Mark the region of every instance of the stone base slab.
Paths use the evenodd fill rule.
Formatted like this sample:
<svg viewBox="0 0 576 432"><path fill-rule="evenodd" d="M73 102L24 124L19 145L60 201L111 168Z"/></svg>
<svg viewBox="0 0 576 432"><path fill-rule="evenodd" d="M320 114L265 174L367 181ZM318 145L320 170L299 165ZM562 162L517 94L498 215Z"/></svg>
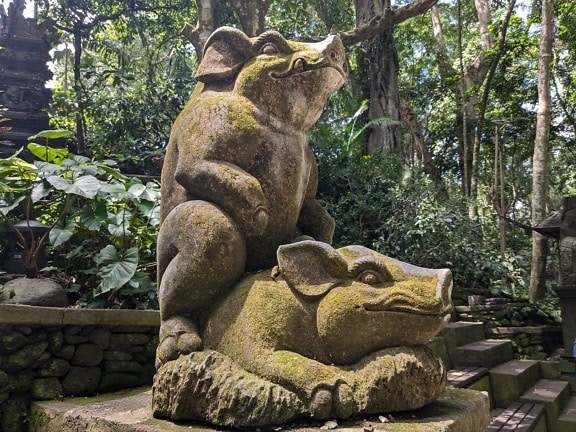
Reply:
<svg viewBox="0 0 576 432"><path fill-rule="evenodd" d="M29 432L75 432L79 430L87 430L94 432L216 432L224 429L191 423L178 425L168 421L153 418L151 414L151 390L148 387L90 398L67 399L60 401L34 402L32 406ZM419 410L394 414L389 422L383 423L378 420L378 416L354 421L340 422L336 431L343 432L383 431L390 432L483 432L489 421L489 401L487 393L469 390L449 388L437 401ZM322 424L298 423L282 426L281 431L304 432L319 432ZM275 427L269 430L279 430Z"/></svg>

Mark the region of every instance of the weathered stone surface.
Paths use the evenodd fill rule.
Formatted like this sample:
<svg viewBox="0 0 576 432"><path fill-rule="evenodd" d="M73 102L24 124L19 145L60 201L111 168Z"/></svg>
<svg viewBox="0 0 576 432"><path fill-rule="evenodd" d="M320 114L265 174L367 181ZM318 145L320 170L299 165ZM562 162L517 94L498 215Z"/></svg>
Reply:
<svg viewBox="0 0 576 432"><path fill-rule="evenodd" d="M274 266L277 247L305 234L330 243L334 229L334 221L315 199L317 183L317 166L306 133L319 117L326 99L346 81L347 69L344 48L338 36L329 36L323 43L309 44L286 41L278 32L270 32L253 39L236 29L225 27L215 31L206 44L204 56L196 75L198 84L190 100L174 124L164 161L162 180L161 226L158 241L159 296L162 315L165 322L163 342L169 336L178 339L179 333L186 333L179 341L162 343L159 352L162 361L175 358L179 353L197 350L201 343L196 327L196 317L217 301L246 270L258 270ZM263 47L275 52L270 55L257 55Z"/></svg>
<svg viewBox="0 0 576 432"><path fill-rule="evenodd" d="M114 333L149 333L152 327L148 326L129 325L125 325L123 326L118 326L113 329Z"/></svg>
<svg viewBox="0 0 576 432"><path fill-rule="evenodd" d="M136 387L141 386L143 382L142 378L138 375L127 373L104 373L99 384L98 391L103 393L106 392L113 392L118 390Z"/></svg>
<svg viewBox="0 0 576 432"><path fill-rule="evenodd" d="M8 388L12 393L27 392L31 387L33 380L35 377L35 372L30 370L25 370L9 374L9 381Z"/></svg>
<svg viewBox="0 0 576 432"><path fill-rule="evenodd" d="M31 369L35 369L44 363L49 359L51 358L51 354L47 351L44 351L36 360L35 362L31 363L28 367Z"/></svg>
<svg viewBox="0 0 576 432"><path fill-rule="evenodd" d="M28 342L28 344L30 344L47 340L47 332L42 329L35 328L32 332L27 338Z"/></svg>
<svg viewBox="0 0 576 432"><path fill-rule="evenodd" d="M4 371L0 370L0 391L2 391L8 387L9 382L9 378L7 374Z"/></svg>
<svg viewBox="0 0 576 432"><path fill-rule="evenodd" d="M48 351L53 354L54 354L61 350L63 345L64 340L64 336L63 332L59 330L59 331L50 332L48 336Z"/></svg>
<svg viewBox="0 0 576 432"><path fill-rule="evenodd" d="M318 118L327 97L345 82L347 69L343 46L337 35L315 44L286 41L278 32L267 32L254 39L233 28L219 28L208 40L196 77L198 84L191 99L174 124L163 167L161 225L158 240L159 299L162 317L153 400L154 414L177 420L199 420L232 427L259 427L278 424L300 417L345 419L358 414L417 409L431 402L443 392L446 378L442 361L424 345L443 328L451 314L451 271L415 267L355 245L337 250L330 247L335 222L316 200L317 168L305 133ZM110 348L135 352L150 350L149 345L117 342L112 334ZM237 283L246 271L253 272Z"/></svg>
<svg viewBox="0 0 576 432"><path fill-rule="evenodd" d="M62 381L63 389L66 394L80 396L94 394L97 390L101 374L101 369L98 367L71 367L67 375Z"/></svg>
<svg viewBox="0 0 576 432"><path fill-rule="evenodd" d="M133 355L130 353L123 351L116 351L106 350L103 354L103 360L129 361L133 360Z"/></svg>
<svg viewBox="0 0 576 432"><path fill-rule="evenodd" d="M110 342L110 331L106 329L100 328L96 328L91 331L89 335L89 340L101 349L104 350L108 349Z"/></svg>
<svg viewBox="0 0 576 432"><path fill-rule="evenodd" d="M126 372L136 374L140 374L143 369L142 365L134 361L119 361L109 360L104 362L104 369L108 372Z"/></svg>
<svg viewBox="0 0 576 432"><path fill-rule="evenodd" d="M36 400L49 400L57 398L63 396L63 389L62 385L58 379L54 377L50 377L48 378L43 378L37 379L33 381L31 389L31 393L32 397Z"/></svg>
<svg viewBox="0 0 576 432"><path fill-rule="evenodd" d="M135 346L146 345L149 341L149 337L147 334L137 333L113 333L110 337L110 343L109 348L112 350L126 351Z"/></svg>
<svg viewBox="0 0 576 432"><path fill-rule="evenodd" d="M46 341L33 344L24 346L24 347L8 356L3 366L4 370L11 372L18 371L27 368L38 360L42 356L48 345Z"/></svg>
<svg viewBox="0 0 576 432"><path fill-rule="evenodd" d="M155 376L153 410L155 416L170 418L174 420L198 420L220 425L240 427L257 427L265 425L280 424L298 418L346 418L361 413L366 414L399 411L419 408L433 401L445 390L445 371L439 360L427 347L414 347L390 348L378 352L349 367L341 368L316 364L316 373L324 375L324 384L314 385L318 377L312 374L302 376L302 380L309 380L311 386L303 382L287 383L288 377L269 376L265 379L245 371L226 356L215 352L203 352L181 357L162 366ZM289 366L298 377L299 363L307 360L295 357ZM334 373L335 381L326 380L329 371ZM289 362L289 354L283 354Z"/></svg>
<svg viewBox="0 0 576 432"><path fill-rule="evenodd" d="M69 334L65 334L64 337L64 341L66 344L75 345L86 343L89 341L88 337L80 335Z"/></svg>
<svg viewBox="0 0 576 432"><path fill-rule="evenodd" d="M88 430L95 432L111 431L134 432L214 432L222 430L222 427L214 428L196 423L177 423L151 418L150 407L151 391L135 390L115 395L104 401L100 398L91 399L38 402L34 402L32 406L30 432L74 432ZM349 421L338 421L338 431L351 432L365 432L370 429L376 432L483 432L489 422L489 398L485 393L460 389L447 389L439 399L420 410L394 415L394 420L382 424L376 416L364 416L360 419ZM322 422L303 422L289 426L290 432L322 432L321 428Z"/></svg>
<svg viewBox="0 0 576 432"><path fill-rule="evenodd" d="M27 344L27 338L21 333L17 331L12 331L8 333L0 333L0 353L9 353L18 350Z"/></svg>
<svg viewBox="0 0 576 432"><path fill-rule="evenodd" d="M159 344L159 339L158 335L153 335L150 339L148 343L144 346L144 350L143 354L148 358L154 358L156 354L156 350Z"/></svg>
<svg viewBox="0 0 576 432"><path fill-rule="evenodd" d="M74 355L76 347L73 345L64 345L61 350L56 353L55 354L56 357L61 358L67 360L71 360Z"/></svg>
<svg viewBox="0 0 576 432"><path fill-rule="evenodd" d="M77 366L95 366L101 363L103 357L103 353L101 349L97 346L90 343L80 344L81 345L76 346L75 352L71 360L72 365Z"/></svg>
<svg viewBox="0 0 576 432"><path fill-rule="evenodd" d="M443 327L451 309L450 294L451 280L449 271L424 269L405 264L359 246L342 248L337 251L323 242L303 241L278 248L280 270L274 281L266 272L254 274L241 281L208 319L203 337L205 347L227 356L234 365L227 374L219 365L216 370L233 380L243 376L240 371L244 370L295 394L303 408L294 410L301 416L311 416L319 419L348 417L354 414L419 408L435 399L443 391L445 369L438 358L428 348L404 346L425 343ZM175 376L185 376L186 383L195 383L195 377L187 374L178 363L169 367L170 361L157 375L155 397L177 403L178 409L189 405L181 399L194 392L189 389L176 393L160 391L164 379L170 388L174 387ZM236 402L236 398L223 391L216 399L219 409L226 409L229 425L244 426L265 425L245 423L254 420L242 417L246 407L228 406L226 397ZM228 364L215 353L207 357L205 364L201 354L196 353L176 361L192 362L191 371L204 370L212 362ZM260 413L259 409L247 404L258 402L251 399L245 403L261 422L272 422L275 414ZM186 418L183 412L174 413L163 408L157 410L158 415L178 415L174 419ZM194 387L207 392L217 392L223 384L213 389L205 384ZM218 424L223 420L218 413L212 419L189 417ZM397 385L391 389L380 386L380 380ZM380 350L403 345L402 349ZM207 395L193 395L195 400Z"/></svg>
<svg viewBox="0 0 576 432"><path fill-rule="evenodd" d="M68 372L70 368L70 362L64 359L55 358L51 358L36 369L36 373L37 373L39 377L60 377L64 376Z"/></svg>
<svg viewBox="0 0 576 432"><path fill-rule="evenodd" d="M5 292L13 292L16 294L11 298L0 298L0 303L13 304L19 304L50 307L64 307L68 305L68 300L65 291L62 286L50 279L34 278L35 279L25 278L18 278L7 282L4 286Z"/></svg>

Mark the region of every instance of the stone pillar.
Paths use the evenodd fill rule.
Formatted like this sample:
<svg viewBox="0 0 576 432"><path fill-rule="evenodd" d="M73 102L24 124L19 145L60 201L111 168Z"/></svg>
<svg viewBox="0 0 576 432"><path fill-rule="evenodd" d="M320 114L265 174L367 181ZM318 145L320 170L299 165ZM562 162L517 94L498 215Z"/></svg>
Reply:
<svg viewBox="0 0 576 432"><path fill-rule="evenodd" d="M560 250L560 284L555 290L558 295L561 309L562 321L563 338L565 353L561 366L562 374L571 384L573 390L576 390L576 360L574 357L574 343L576 336L576 195L564 197L561 215L559 248Z"/></svg>

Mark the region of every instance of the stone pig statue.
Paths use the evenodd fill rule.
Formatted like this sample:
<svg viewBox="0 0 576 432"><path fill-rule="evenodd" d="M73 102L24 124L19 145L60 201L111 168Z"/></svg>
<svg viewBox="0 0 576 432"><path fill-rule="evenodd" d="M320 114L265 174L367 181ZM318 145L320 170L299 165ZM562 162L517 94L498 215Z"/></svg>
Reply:
<svg viewBox="0 0 576 432"><path fill-rule="evenodd" d="M441 330L450 317L452 280L450 271L425 269L392 259L360 246L350 246L336 250L322 242L302 241L278 248L279 272L272 277L263 271L243 279L207 319L203 336L205 350L168 363L160 368L155 379L153 405L155 415L180 420L199 420L225 426L262 426L282 423L299 417L330 418L346 418L353 415L416 409L436 399L444 391L446 372L440 359L423 345Z"/></svg>
<svg viewBox="0 0 576 432"><path fill-rule="evenodd" d="M322 42L309 44L285 40L278 32L269 31L252 40L239 30L224 27L215 31L206 42L203 58L196 75L198 83L189 102L175 121L166 153L162 175L161 227L158 240L158 265L159 297L162 321L157 363L161 364L182 355L202 348L198 324L213 304L226 295L227 291L244 273L274 266L277 247L305 235L324 242L331 242L334 226L333 220L315 199L317 184L317 166L308 144L307 131L320 115L326 99L346 81L347 67L343 46L338 36L332 35Z"/></svg>

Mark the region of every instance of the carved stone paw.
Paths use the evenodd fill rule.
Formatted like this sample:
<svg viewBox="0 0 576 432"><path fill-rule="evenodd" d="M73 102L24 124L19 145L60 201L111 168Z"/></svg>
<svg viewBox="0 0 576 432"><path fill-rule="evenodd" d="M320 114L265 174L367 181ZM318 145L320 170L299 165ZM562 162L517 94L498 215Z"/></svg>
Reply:
<svg viewBox="0 0 576 432"><path fill-rule="evenodd" d="M357 412L357 405L352 390L348 384L341 382L331 389L327 386L320 386L315 389L312 395L310 406L311 415L315 418L323 420L333 417L342 419L349 418Z"/></svg>
<svg viewBox="0 0 576 432"><path fill-rule="evenodd" d="M342 384L337 385L334 391L333 396L333 415L338 418L342 418L343 419L348 418L357 413L358 407L352 390L349 385L345 383L340 383Z"/></svg>
<svg viewBox="0 0 576 432"><path fill-rule="evenodd" d="M169 361L174 360L182 354L187 354L202 350L202 341L195 325L188 319L175 317L163 322L160 332L160 343L156 352L156 366L157 370L163 364Z"/></svg>

